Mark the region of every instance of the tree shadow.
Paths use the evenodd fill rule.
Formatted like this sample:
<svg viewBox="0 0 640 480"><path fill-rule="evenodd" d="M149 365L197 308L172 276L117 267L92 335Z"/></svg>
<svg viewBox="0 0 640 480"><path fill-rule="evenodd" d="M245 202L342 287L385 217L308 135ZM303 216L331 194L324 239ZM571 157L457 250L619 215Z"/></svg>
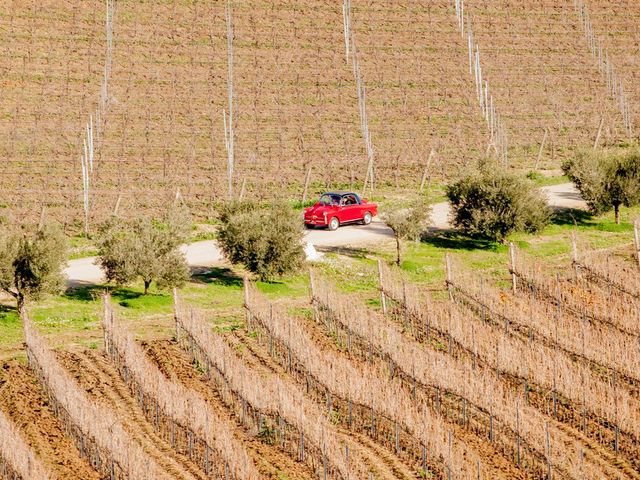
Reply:
<svg viewBox="0 0 640 480"><path fill-rule="evenodd" d="M112 298L119 302L135 299L143 296L143 292L138 291L125 287L115 287L107 285L86 285L88 286L77 287L68 289L64 294L63 297L70 300L90 302L99 300L104 292L110 292ZM148 296L152 296L154 294L148 294Z"/></svg>
<svg viewBox="0 0 640 480"><path fill-rule="evenodd" d="M499 243L488 239L470 237L454 231L439 230L422 233L421 242L433 246L437 248L453 250L465 250L470 251L474 250L497 251L505 247Z"/></svg>
<svg viewBox="0 0 640 480"><path fill-rule="evenodd" d="M552 213L551 222L552 224L560 226L586 226L592 224L593 215L591 212L580 209L564 208L555 208Z"/></svg>
<svg viewBox="0 0 640 480"><path fill-rule="evenodd" d="M323 253L332 253L334 254L348 256L353 258L362 259L366 258L369 253L369 250L365 248L357 248L341 246L316 246L316 251Z"/></svg>
<svg viewBox="0 0 640 480"><path fill-rule="evenodd" d="M194 267L192 270L192 281L196 283L207 284L216 283L225 286L230 286L241 287L243 283L243 279L229 268L227 267Z"/></svg>
<svg viewBox="0 0 640 480"><path fill-rule="evenodd" d="M0 304L0 315L7 313L17 313L17 308L14 306Z"/></svg>
<svg viewBox="0 0 640 480"><path fill-rule="evenodd" d="M63 295L64 298L71 300L79 301L83 301L87 302L92 301L99 299L104 292L108 290L108 287L101 285L85 285L81 286L77 286L73 287L67 289Z"/></svg>

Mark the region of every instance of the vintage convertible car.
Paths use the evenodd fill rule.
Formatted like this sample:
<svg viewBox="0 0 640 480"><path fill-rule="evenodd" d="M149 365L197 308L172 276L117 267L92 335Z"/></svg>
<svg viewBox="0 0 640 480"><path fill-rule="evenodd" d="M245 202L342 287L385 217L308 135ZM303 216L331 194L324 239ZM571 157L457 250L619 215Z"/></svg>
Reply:
<svg viewBox="0 0 640 480"><path fill-rule="evenodd" d="M313 228L317 226L328 227L329 230L335 230L341 225L352 223L360 223L364 225L370 224L373 217L377 215L377 204L369 202L360 198L356 193L350 192L329 192L322 195L317 203L311 207L305 209L304 214L304 220L306 228Z"/></svg>

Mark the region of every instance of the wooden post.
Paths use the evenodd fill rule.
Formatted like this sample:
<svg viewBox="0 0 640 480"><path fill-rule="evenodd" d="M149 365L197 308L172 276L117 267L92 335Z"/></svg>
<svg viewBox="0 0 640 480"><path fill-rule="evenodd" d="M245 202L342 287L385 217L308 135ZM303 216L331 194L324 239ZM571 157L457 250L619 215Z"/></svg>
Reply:
<svg viewBox="0 0 640 480"><path fill-rule="evenodd" d="M450 300L453 301L453 290L452 277L451 260L449 254L445 254L446 277L446 282Z"/></svg>
<svg viewBox="0 0 640 480"><path fill-rule="evenodd" d="M576 236L576 231L572 232L571 240L572 246L572 261L574 268L576 280L577 279L579 278L579 273L580 267L578 261L578 250Z"/></svg>
<svg viewBox="0 0 640 480"><path fill-rule="evenodd" d="M640 220L636 220L634 223L634 239L636 254L638 265L640 268Z"/></svg>
<svg viewBox="0 0 640 480"><path fill-rule="evenodd" d="M549 131L546 127L545 129L543 139L541 143L536 161L534 169L534 172L538 170L547 140Z"/></svg>
<svg viewBox="0 0 640 480"><path fill-rule="evenodd" d="M46 208L44 203L42 203L41 208L40 217L38 226L38 230L42 230L42 229L44 226L46 214Z"/></svg>
<svg viewBox="0 0 640 480"><path fill-rule="evenodd" d="M517 288L517 284L516 267L515 260L516 256L514 243L510 242L509 244L510 262L510 268L512 279L512 290L515 295Z"/></svg>
<svg viewBox="0 0 640 480"><path fill-rule="evenodd" d="M309 184L311 175L312 168L310 165L307 170L305 175L303 193L302 197L302 201L303 205L306 202L307 198Z"/></svg>
<svg viewBox="0 0 640 480"><path fill-rule="evenodd" d="M432 159L435 154L435 150L431 149L427 162L425 166L421 180L419 192L420 191L421 194L424 190L426 182L429 177L430 166L431 164Z"/></svg>
<svg viewBox="0 0 640 480"><path fill-rule="evenodd" d="M245 195L246 191L246 177L244 177L241 186L241 188L238 199L240 200L238 201L242 201Z"/></svg>
<svg viewBox="0 0 640 480"><path fill-rule="evenodd" d="M378 267L379 281L379 285L381 296L381 301L383 312L383 314L387 315L387 310L386 297L384 291L383 277L383 273L382 260L378 258Z"/></svg>
<svg viewBox="0 0 640 480"><path fill-rule="evenodd" d="M176 332L176 341L179 342L180 338L180 326L178 310L178 295L177 290L175 287L172 292L173 297L174 317Z"/></svg>
<svg viewBox="0 0 640 480"><path fill-rule="evenodd" d="M597 134L594 141L593 149L596 150L599 144L604 124L604 118L601 118L597 132Z"/></svg>
<svg viewBox="0 0 640 480"><path fill-rule="evenodd" d="M116 204L115 204L112 215L115 216L119 215L118 214L118 212L122 198L122 194L119 194L117 198Z"/></svg>

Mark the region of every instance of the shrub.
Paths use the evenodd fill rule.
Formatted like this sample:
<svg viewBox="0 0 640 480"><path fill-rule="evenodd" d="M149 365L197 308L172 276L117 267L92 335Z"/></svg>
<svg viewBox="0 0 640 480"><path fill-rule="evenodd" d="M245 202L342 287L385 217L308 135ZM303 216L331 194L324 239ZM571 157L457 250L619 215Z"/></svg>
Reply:
<svg viewBox="0 0 640 480"><path fill-rule="evenodd" d="M229 203L223 207L220 217L221 225L218 235L218 242L226 257L234 264L242 264L249 271L258 275L262 281L294 271L300 267L304 258L302 243L302 231L300 215L289 206L283 203L275 203L263 208L254 202L245 201Z"/></svg>
<svg viewBox="0 0 640 480"><path fill-rule="evenodd" d="M585 152L579 153L575 158L565 161L562 167L566 175L573 181L590 208L595 213L601 213L614 209L616 223L620 224L620 206L634 206L640 204L640 150L636 149L628 151L615 151Z"/></svg>
<svg viewBox="0 0 640 480"><path fill-rule="evenodd" d="M122 285L140 278L144 284L144 293L147 294L150 286L154 281L159 288L170 288L180 286L188 280L190 273L185 257L179 249L180 245L187 240L190 229L190 218L183 209L172 208L167 216L166 224L144 218L128 221L117 218L110 219L101 226L100 233L98 261L104 270L107 281Z"/></svg>
<svg viewBox="0 0 640 480"><path fill-rule="evenodd" d="M396 243L396 262L399 266L401 262L401 240L406 239L414 239L419 238L422 233L426 228L431 215L431 208L424 199L418 199L411 206L402 208L401 206L390 207L381 217L389 227L393 231Z"/></svg>
<svg viewBox="0 0 640 480"><path fill-rule="evenodd" d="M447 196L452 205L453 224L468 235L487 238L496 241L503 241L510 233L522 231L535 234L549 224L551 212L542 193L528 180L509 174L485 170L474 174L467 175L447 187Z"/></svg>
<svg viewBox="0 0 640 480"><path fill-rule="evenodd" d="M0 288L15 298L19 310L23 307L27 301L36 300L46 293L59 293L64 287L63 269L67 259L67 242L62 232L58 227L51 225L46 225L32 233L18 231L16 227L5 225L0 227Z"/></svg>

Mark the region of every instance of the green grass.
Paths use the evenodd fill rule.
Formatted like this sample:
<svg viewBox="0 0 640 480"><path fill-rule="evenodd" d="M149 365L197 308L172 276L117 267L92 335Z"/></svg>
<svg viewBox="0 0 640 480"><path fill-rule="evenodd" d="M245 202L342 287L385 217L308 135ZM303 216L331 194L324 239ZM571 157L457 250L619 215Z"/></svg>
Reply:
<svg viewBox="0 0 640 480"><path fill-rule="evenodd" d="M60 296L50 296L29 307L31 317L55 345L81 344L89 348L98 348L101 343L101 294L106 289L110 290L117 316L138 329L138 333L170 335L173 307L171 293L153 290L145 297L141 283L122 288L115 288L104 285L86 286L71 290ZM508 249L505 244L469 238L454 232L441 231L426 236L419 242L404 242L401 267L412 281L438 289L444 289L445 254L449 252L469 267L482 270L498 279L507 278ZM576 231L579 239L600 249L632 243L632 220L640 216L640 208L622 209L622 223L616 226L612 213L596 216L577 210L568 210L555 215L553 223L538 235L520 234L508 238L526 253L555 262L566 262L570 254L570 236ZM226 267L212 267L198 273L179 291L185 302L207 311L217 330L225 332L240 328L244 323L242 280L242 272ZM340 289L361 299L373 308L380 308L377 280L376 257L391 263L395 260L395 249L392 241L368 249L342 250L325 254L325 261L317 266L323 274L338 284ZM303 271L271 282L256 282L257 289L273 300L285 299L295 311L303 315L309 286L308 273ZM22 328L16 311L8 300L0 308L0 358L22 355ZM86 245L82 239L75 239L75 245Z"/></svg>

